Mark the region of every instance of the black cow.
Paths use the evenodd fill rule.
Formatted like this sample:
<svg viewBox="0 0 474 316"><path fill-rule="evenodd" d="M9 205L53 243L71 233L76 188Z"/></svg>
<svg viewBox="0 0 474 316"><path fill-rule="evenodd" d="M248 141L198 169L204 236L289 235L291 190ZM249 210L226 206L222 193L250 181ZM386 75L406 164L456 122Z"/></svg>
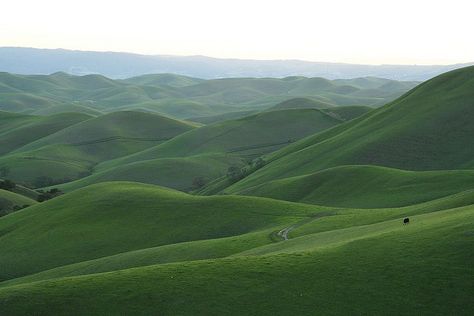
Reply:
<svg viewBox="0 0 474 316"><path fill-rule="evenodd" d="M404 226L405 224L409 224L410 221L408 217L406 218L404 218L403 222Z"/></svg>

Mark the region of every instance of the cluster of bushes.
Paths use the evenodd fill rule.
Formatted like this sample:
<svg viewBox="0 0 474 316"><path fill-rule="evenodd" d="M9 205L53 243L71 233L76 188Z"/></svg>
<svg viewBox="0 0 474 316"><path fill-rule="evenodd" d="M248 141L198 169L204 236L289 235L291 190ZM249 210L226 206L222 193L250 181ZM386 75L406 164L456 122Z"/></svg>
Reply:
<svg viewBox="0 0 474 316"><path fill-rule="evenodd" d="M207 182L203 177L196 177L195 179L194 177L192 184L192 188L196 190L201 188L205 186Z"/></svg>
<svg viewBox="0 0 474 316"><path fill-rule="evenodd" d="M234 165L229 167L227 171L227 176L228 180L232 183L234 183L244 178L259 169L265 166L266 162L263 158L259 157L249 162L248 165L242 168L239 167Z"/></svg>
<svg viewBox="0 0 474 316"><path fill-rule="evenodd" d="M15 189L16 185L13 181L6 179L4 180L0 180L0 189L11 191L14 189Z"/></svg>
<svg viewBox="0 0 474 316"><path fill-rule="evenodd" d="M36 191L39 193L37 200L39 202L43 202L63 194L64 193L60 190L56 188L53 188L47 191L41 190Z"/></svg>

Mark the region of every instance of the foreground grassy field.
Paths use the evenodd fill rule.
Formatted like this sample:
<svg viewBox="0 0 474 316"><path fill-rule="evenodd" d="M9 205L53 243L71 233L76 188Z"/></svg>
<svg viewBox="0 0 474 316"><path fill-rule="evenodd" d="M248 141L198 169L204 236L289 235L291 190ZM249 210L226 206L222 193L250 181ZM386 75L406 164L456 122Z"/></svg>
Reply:
<svg viewBox="0 0 474 316"><path fill-rule="evenodd" d="M474 309L470 299L472 291L472 269L474 234L474 209L469 206L413 216L409 226L404 226L400 219L384 221L375 224L311 234L237 253L228 258L146 266L112 272L53 279L46 275L44 281L30 282L26 279L16 285L7 283L0 290L0 306L7 315L35 314L44 315L52 313L64 315L73 313L93 315L114 314L150 314L181 315L202 314L210 315L227 314L292 314L312 315L316 313L329 314L398 314L417 315L421 314L442 315L448 314L469 315Z"/></svg>
<svg viewBox="0 0 474 316"><path fill-rule="evenodd" d="M280 226L308 217L324 208L295 203L251 197L228 197L224 196L208 197L196 197L172 190L154 186L134 183L120 182L112 183L106 182L85 188L1 218L0 225L0 239L1 262L0 281L68 264L93 259L128 251L188 241L232 236Z"/></svg>

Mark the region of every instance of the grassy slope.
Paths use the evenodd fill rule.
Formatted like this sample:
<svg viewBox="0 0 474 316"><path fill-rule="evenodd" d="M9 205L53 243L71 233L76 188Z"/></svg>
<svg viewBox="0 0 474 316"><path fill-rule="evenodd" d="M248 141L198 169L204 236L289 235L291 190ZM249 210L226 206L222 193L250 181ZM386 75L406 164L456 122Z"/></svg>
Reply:
<svg viewBox="0 0 474 316"><path fill-rule="evenodd" d="M27 205L33 205L37 203L36 201L25 196L14 192L12 192L5 190L0 189L0 216L2 216L13 211L15 206L17 206L21 207Z"/></svg>
<svg viewBox="0 0 474 316"><path fill-rule="evenodd" d="M300 110L286 110L265 112L240 119L222 122L199 128L179 136L174 139L163 144L134 155L106 164L102 167L163 157L179 157L207 153L230 153L241 156L254 157L277 149L305 136L339 124L341 121L315 109L304 109Z"/></svg>
<svg viewBox="0 0 474 316"><path fill-rule="evenodd" d="M218 122L229 120L242 118L248 116L258 113L259 112L255 110L252 110L248 111L243 111L229 112L222 114L208 116L194 117L189 118L190 121L206 124L207 125L212 124Z"/></svg>
<svg viewBox="0 0 474 316"><path fill-rule="evenodd" d="M78 113L65 113L43 117L9 113L0 111L0 155L5 154L34 141L47 136L67 127L73 125L91 118L90 116Z"/></svg>
<svg viewBox="0 0 474 316"><path fill-rule="evenodd" d="M13 180L30 185L37 186L36 182L39 177L46 176L57 182L63 182L73 180L90 174L92 169L97 163L143 150L194 128L190 124L149 113L135 112L115 112L109 114L90 119L68 127L30 143L18 149L14 152L0 158L0 166L6 168L10 171L8 176Z"/></svg>
<svg viewBox="0 0 474 316"><path fill-rule="evenodd" d="M286 247L284 243L273 244L280 239L276 234L282 227L274 227L269 229L230 237L193 241L148 248L121 253L114 255L67 265L0 283L0 287L10 285L63 277L104 272L162 263L179 262L217 258L238 254L245 251L245 254L253 254L284 249L291 251L290 247ZM446 209L463 207L474 203L474 191L471 190L444 198L412 206L400 208L363 210L353 209L331 209L319 207L319 212L290 224L294 229L289 233L291 240L295 237L309 235L302 240L318 238L319 242L311 244L303 242L306 247L321 248L339 245L343 243L352 241L352 237L359 239L380 234L385 232L386 221L390 221L390 231L399 227L395 223L400 223L400 219L407 216L413 216Z"/></svg>
<svg viewBox="0 0 474 316"><path fill-rule="evenodd" d="M467 170L459 171L436 171L416 172L372 166L341 166L321 171L308 175L287 178L273 181L238 192L239 194L269 197L278 199L338 207L373 208L398 207L420 203L474 188L474 171Z"/></svg>
<svg viewBox="0 0 474 316"><path fill-rule="evenodd" d="M334 104L326 103L321 101L309 99L307 98L294 98L279 103L269 109L270 110L294 109L297 108L311 108L324 109L334 107Z"/></svg>
<svg viewBox="0 0 474 316"><path fill-rule="evenodd" d="M212 315L225 314L252 315L297 314L301 315L328 314L391 314L420 315L471 314L474 310L470 297L472 292L472 276L474 212L471 207L432 213L413 217L411 225L403 226L400 220L346 230L342 233L335 232L310 235L285 242L262 247L257 252L226 259L152 266L107 273L52 280L7 287L0 290L0 303L7 314L67 314L74 313L97 315L108 313L145 314L201 314Z"/></svg>
<svg viewBox="0 0 474 316"><path fill-rule="evenodd" d="M191 125L175 120L154 114L148 113L128 111L121 111L108 114L88 120L70 127L23 147L18 151L26 151L39 148L47 145L58 144L79 144L88 145L88 143L101 141L113 137L118 137L126 139L167 139L194 128Z"/></svg>
<svg viewBox="0 0 474 316"><path fill-rule="evenodd" d="M207 154L187 157L161 158L148 160L122 165L92 174L92 175L57 187L64 191L70 191L95 183L109 181L131 181L154 184L168 187L183 191L189 191L197 188L192 183L197 178L202 178L205 183L222 176L225 175L229 166L244 166L244 161L240 158L235 156L224 154Z"/></svg>
<svg viewBox="0 0 474 316"><path fill-rule="evenodd" d="M473 167L474 147L466 145L474 134L474 126L472 122L474 115L474 107L472 101L474 97L474 67L469 67L444 74L420 85L402 97L382 108L332 129L307 138L274 154L274 161L242 181L236 184L234 190L240 190L280 178L307 174L338 165L372 164L411 170L461 169Z"/></svg>
<svg viewBox="0 0 474 316"><path fill-rule="evenodd" d="M232 236L277 227L300 220L320 211L318 207L307 205L253 197L222 196L210 197L196 197L168 189L142 184L122 182L110 182L90 186L1 218L0 223L0 263L2 267L0 279L5 280L64 265L130 251L182 242Z"/></svg>

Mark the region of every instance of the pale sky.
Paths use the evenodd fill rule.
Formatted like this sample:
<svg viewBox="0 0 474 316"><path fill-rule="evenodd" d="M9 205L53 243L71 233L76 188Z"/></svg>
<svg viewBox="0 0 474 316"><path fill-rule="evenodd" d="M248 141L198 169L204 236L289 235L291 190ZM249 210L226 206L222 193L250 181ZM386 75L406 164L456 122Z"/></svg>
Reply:
<svg viewBox="0 0 474 316"><path fill-rule="evenodd" d="M175 0L171 1L133 0L3 0L1 4L0 33L0 46L12 46L131 52L147 54L190 55L203 55L215 57L262 59L298 59L316 61L379 64L383 63L400 64L448 64L474 61L474 5L472 0L452 0L448 1L426 0L336 0L320 1L292 0L288 1L270 0Z"/></svg>

